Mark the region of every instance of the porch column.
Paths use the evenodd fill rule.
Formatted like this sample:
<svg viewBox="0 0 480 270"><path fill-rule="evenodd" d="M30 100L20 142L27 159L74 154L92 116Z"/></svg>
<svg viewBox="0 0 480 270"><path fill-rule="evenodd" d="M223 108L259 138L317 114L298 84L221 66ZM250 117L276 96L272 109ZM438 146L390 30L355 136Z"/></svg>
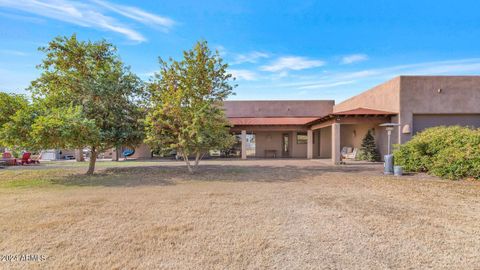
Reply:
<svg viewBox="0 0 480 270"><path fill-rule="evenodd" d="M340 125L339 123L335 123L333 124L332 125L332 163L335 164L339 164L341 160L340 138Z"/></svg>
<svg viewBox="0 0 480 270"><path fill-rule="evenodd" d="M312 130L308 130L307 133L307 159L312 159L313 157L313 132Z"/></svg>
<svg viewBox="0 0 480 270"><path fill-rule="evenodd" d="M112 161L119 161L119 152L118 154L119 149L115 147L111 149L112 153Z"/></svg>
<svg viewBox="0 0 480 270"><path fill-rule="evenodd" d="M84 149L75 149L75 158L77 162L82 162L84 161L83 150Z"/></svg>
<svg viewBox="0 0 480 270"><path fill-rule="evenodd" d="M246 142L247 144L246 137L246 130L242 130L241 133L241 159L245 159L247 158L246 147Z"/></svg>

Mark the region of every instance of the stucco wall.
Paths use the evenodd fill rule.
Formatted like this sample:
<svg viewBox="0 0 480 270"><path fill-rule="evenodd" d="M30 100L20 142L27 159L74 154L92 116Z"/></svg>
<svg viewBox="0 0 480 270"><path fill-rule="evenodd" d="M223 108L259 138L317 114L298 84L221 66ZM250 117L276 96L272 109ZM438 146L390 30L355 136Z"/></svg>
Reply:
<svg viewBox="0 0 480 270"><path fill-rule="evenodd" d="M281 157L282 153L282 133L280 132L255 132L255 156L258 157L265 157L265 150L276 150L277 157ZM271 155L271 153L268 154Z"/></svg>
<svg viewBox="0 0 480 270"><path fill-rule="evenodd" d="M336 112L348 110L355 109L360 107L380 110L392 112L399 112L400 108L400 104L399 100L400 96L400 77L397 77L390 80L360 94L346 100L334 106L333 111Z"/></svg>
<svg viewBox="0 0 480 270"><path fill-rule="evenodd" d="M332 131L331 126L319 129L320 135L320 152L319 157L322 158L331 158L331 147L332 139L331 134L332 136Z"/></svg>
<svg viewBox="0 0 480 270"><path fill-rule="evenodd" d="M314 158L318 158L320 153L319 145L320 139L320 130L315 130L317 131L313 131L313 136L314 140L313 151L312 153Z"/></svg>
<svg viewBox="0 0 480 270"><path fill-rule="evenodd" d="M400 116L401 127L399 134L402 143L408 141L413 134L413 114L476 114L480 113L480 76L402 76L401 80L400 103L401 107ZM409 125L410 133L403 133L401 129L406 129L404 125Z"/></svg>
<svg viewBox="0 0 480 270"><path fill-rule="evenodd" d="M283 133L289 134L289 151L290 157L295 158L307 158L307 144L297 144L296 136L298 132L291 132L293 131L285 132L273 132L255 132L256 147L255 152L255 157L265 157L265 150L277 150L277 158L282 157L283 137ZM317 140L316 139L313 146L314 150L317 146ZM270 152L268 157L272 157Z"/></svg>
<svg viewBox="0 0 480 270"><path fill-rule="evenodd" d="M142 159L147 159L152 157L151 150L151 149L148 145L144 144L142 144L140 145L135 147L135 154L129 157L129 158Z"/></svg>
<svg viewBox="0 0 480 270"><path fill-rule="evenodd" d="M306 158L307 156L307 144L297 144L297 132L292 132L291 144L292 146L291 153L291 157L296 158Z"/></svg>
<svg viewBox="0 0 480 270"><path fill-rule="evenodd" d="M382 158L387 152L387 141L386 132L385 128L380 127L375 124L346 124L340 126L341 140L340 145L341 149L344 147L351 147L360 149L363 139L367 133L369 129L373 129L373 136L375 137L375 141L377 148ZM356 135L354 137L354 130Z"/></svg>
<svg viewBox="0 0 480 270"><path fill-rule="evenodd" d="M224 104L225 112L227 117L319 117L327 115L333 111L334 100L295 100L293 101L225 101Z"/></svg>

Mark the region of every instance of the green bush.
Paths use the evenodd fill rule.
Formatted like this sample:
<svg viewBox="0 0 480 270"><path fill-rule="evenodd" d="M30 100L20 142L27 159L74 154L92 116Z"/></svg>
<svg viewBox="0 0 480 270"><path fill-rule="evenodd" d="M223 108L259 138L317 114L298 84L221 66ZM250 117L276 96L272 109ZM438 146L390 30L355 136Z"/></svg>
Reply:
<svg viewBox="0 0 480 270"><path fill-rule="evenodd" d="M358 158L356 159L361 160L371 161L371 162L380 160L380 155L377 149L374 136L373 135L371 130L368 130L368 131L362 141L361 147L358 152L357 154Z"/></svg>
<svg viewBox="0 0 480 270"><path fill-rule="evenodd" d="M395 163L403 166L406 171L417 172L427 172L441 177L451 179L470 178L480 179L480 129L473 129L465 127L456 126L446 127L438 127L430 128L414 136L409 142L397 147L397 149L394 153L395 157Z"/></svg>

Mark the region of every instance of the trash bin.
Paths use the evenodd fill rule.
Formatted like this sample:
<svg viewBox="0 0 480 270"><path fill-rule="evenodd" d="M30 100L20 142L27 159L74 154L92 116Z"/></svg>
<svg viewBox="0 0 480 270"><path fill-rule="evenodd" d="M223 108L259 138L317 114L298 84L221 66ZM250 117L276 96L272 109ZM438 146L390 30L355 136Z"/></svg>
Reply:
<svg viewBox="0 0 480 270"><path fill-rule="evenodd" d="M393 155L389 154L391 155L385 155L384 158L384 174L388 175L392 175L394 172L393 163L394 165Z"/></svg>
<svg viewBox="0 0 480 270"><path fill-rule="evenodd" d="M402 176L403 174L403 167L401 166L394 166L394 175L397 176Z"/></svg>

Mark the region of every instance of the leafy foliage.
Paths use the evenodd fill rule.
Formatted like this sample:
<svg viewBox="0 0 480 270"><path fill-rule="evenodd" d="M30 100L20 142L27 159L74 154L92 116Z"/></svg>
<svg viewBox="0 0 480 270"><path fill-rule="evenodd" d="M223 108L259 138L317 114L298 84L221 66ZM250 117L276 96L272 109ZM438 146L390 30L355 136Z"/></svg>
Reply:
<svg viewBox="0 0 480 270"><path fill-rule="evenodd" d="M148 86L151 97L151 107L146 119L147 131L146 141L155 149L173 149L178 151L183 157L190 172L192 172L189 159L191 155L195 155L195 166L197 166L200 159L208 150L225 149L234 143L234 138L229 132L229 125L222 108L222 102L232 93L233 87L230 83L232 75L227 73L227 67L218 53L214 54L210 51L206 42L198 42L192 50L185 51L181 61L175 61L171 59L167 62L160 59L160 69Z"/></svg>
<svg viewBox="0 0 480 270"><path fill-rule="evenodd" d="M15 150L21 148L36 150L40 149L35 144L32 139L31 134L31 127L39 113L34 109L35 107L31 105L27 105L20 110L16 111L16 113L10 117L10 121L6 123L1 127L0 132L0 138L1 144Z"/></svg>
<svg viewBox="0 0 480 270"><path fill-rule="evenodd" d="M0 92L0 128L5 124L11 121L11 119L16 113L18 111L25 109L28 105L28 100L22 95L15 94L11 94Z"/></svg>
<svg viewBox="0 0 480 270"><path fill-rule="evenodd" d="M12 131L9 141L18 145L47 148L64 147L90 148L90 166L87 173L93 173L96 159L99 152L122 145L134 145L139 143L143 140L144 134L143 120L145 113L145 108L141 102L144 96L144 91L142 83L120 60L113 45L105 41L93 42L86 42L77 40L76 35L69 37L58 37L52 40L47 46L39 49L47 55L38 67L42 72L39 78L33 81L29 89L32 93L34 109L16 116L16 121L11 125ZM21 141L14 139L16 133L20 137ZM28 121L31 126L31 131L27 127Z"/></svg>
<svg viewBox="0 0 480 270"><path fill-rule="evenodd" d="M100 145L100 130L96 125L94 120L85 118L80 107L72 107L70 108L61 108L63 109L54 108L46 115L42 115L36 118L31 128L30 135L35 146L41 149L52 148L75 149L84 147L86 145Z"/></svg>
<svg viewBox="0 0 480 270"><path fill-rule="evenodd" d="M373 135L371 130L368 130L368 131L364 138L363 138L360 150L358 159L361 160L372 161L378 161L380 158L380 154L379 154L376 146L375 139Z"/></svg>
<svg viewBox="0 0 480 270"><path fill-rule="evenodd" d="M465 127L455 126L450 127L438 127L430 128L416 135L408 142L397 147L399 148L394 152L395 158L395 163L403 166L407 171L422 172L428 172L438 176L450 179L457 179L469 177L477 179L480 179L480 129L473 129Z"/></svg>

